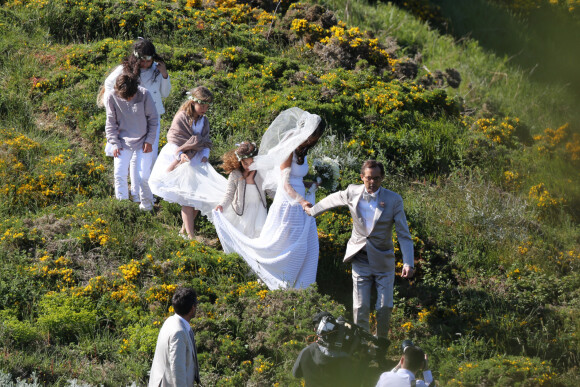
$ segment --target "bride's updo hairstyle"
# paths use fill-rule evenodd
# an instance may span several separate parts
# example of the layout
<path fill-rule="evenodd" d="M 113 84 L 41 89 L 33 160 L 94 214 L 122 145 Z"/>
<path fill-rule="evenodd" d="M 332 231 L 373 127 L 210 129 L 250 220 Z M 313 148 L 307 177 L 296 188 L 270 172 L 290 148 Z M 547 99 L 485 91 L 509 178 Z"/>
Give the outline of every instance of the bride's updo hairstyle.
<path fill-rule="evenodd" d="M 238 145 L 237 149 L 234 149 L 226 153 L 222 158 L 223 162 L 221 166 L 224 171 L 228 174 L 237 169 L 243 173 L 244 169 L 240 161 L 245 158 L 252 158 L 258 154 L 258 150 L 255 144 L 248 141 L 245 141 Z"/>
<path fill-rule="evenodd" d="M 318 141 L 322 135 L 325 129 L 326 125 L 324 121 L 325 120 L 321 120 L 312 134 L 310 135 L 306 141 L 296 148 L 295 153 L 297 157 L 297 164 L 302 165 L 304 164 L 304 160 L 307 153 L 309 149 L 316 145 Z"/>

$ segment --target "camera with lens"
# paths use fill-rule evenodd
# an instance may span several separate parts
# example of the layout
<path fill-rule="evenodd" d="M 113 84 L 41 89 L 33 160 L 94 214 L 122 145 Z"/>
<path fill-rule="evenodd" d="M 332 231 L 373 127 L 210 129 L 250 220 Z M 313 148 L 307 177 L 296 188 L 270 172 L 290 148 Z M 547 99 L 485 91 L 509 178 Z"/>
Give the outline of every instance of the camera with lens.
<path fill-rule="evenodd" d="M 341 316 L 337 318 L 326 312 L 320 318 L 316 331 L 318 338 L 318 343 L 330 351 L 344 352 L 351 355 L 361 351 L 373 355 L 380 352 L 384 352 L 388 347 L 389 343 L 387 339 L 377 338 L 360 327 L 353 323 L 348 321 Z M 376 351 L 377 348 L 385 350 L 383 351 Z"/>

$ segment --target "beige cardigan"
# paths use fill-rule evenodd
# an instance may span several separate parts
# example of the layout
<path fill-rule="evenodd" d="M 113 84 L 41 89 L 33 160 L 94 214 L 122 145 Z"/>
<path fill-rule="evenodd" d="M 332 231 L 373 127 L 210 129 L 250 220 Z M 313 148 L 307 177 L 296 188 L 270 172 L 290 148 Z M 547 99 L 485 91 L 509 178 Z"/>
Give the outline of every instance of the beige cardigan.
<path fill-rule="evenodd" d="M 244 212 L 245 202 L 245 195 L 247 183 L 240 170 L 236 169 L 231 172 L 228 178 L 228 184 L 225 195 L 220 204 L 223 208 L 231 204 L 234 211 L 238 216 L 242 216 Z M 263 205 L 265 209 L 267 205 L 265 193 L 262 187 L 263 180 L 258 170 L 254 176 L 254 181 Z"/>

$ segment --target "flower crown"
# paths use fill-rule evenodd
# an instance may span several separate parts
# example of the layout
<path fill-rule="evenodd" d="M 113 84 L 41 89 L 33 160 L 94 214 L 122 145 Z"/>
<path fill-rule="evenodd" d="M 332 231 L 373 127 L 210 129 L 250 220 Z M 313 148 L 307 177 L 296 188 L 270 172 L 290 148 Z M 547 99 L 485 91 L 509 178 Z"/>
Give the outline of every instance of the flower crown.
<path fill-rule="evenodd" d="M 252 158 L 258 154 L 258 150 L 255 143 L 254 142 L 250 143 L 254 146 L 254 150 L 247 155 L 239 155 L 237 150 L 234 152 L 236 156 L 238 161 L 239 161 L 243 160 L 241 159 Z M 243 144 L 236 144 L 238 147 Z"/>
<path fill-rule="evenodd" d="M 145 55 L 141 54 L 136 51 L 134 51 L 133 54 L 136 58 L 141 59 L 148 60 L 152 60 L 154 59 L 154 55 Z"/>
<path fill-rule="evenodd" d="M 206 104 L 208 105 L 212 102 L 205 101 L 193 96 L 190 92 L 186 92 L 187 98 L 189 100 L 191 100 L 201 105 L 205 105 Z"/>

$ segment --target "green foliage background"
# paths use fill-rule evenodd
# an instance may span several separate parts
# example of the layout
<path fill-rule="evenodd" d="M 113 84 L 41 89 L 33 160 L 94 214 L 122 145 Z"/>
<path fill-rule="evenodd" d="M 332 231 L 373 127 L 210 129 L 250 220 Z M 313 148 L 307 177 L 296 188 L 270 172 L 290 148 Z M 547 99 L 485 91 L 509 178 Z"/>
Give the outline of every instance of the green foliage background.
<path fill-rule="evenodd" d="M 389 358 L 396 362 L 400 340 L 411 338 L 428 352 L 437 382 L 442 385 L 570 385 L 578 383 L 580 256 L 578 222 L 580 215 L 580 122 L 575 89 L 560 82 L 540 83 L 520 61 L 516 64 L 501 49 L 490 53 L 490 43 L 458 36 L 461 29 L 448 2 L 413 1 L 373 4 L 333 0 L 318 3 L 176 0 L 172 1 L 38 0 L 0 0 L 0 382 L 37 381 L 49 385 L 69 385 L 75 380 L 94 385 L 145 385 L 159 327 L 171 313 L 169 300 L 177 285 L 192 285 L 200 296 L 199 314 L 194 320 L 204 385 L 301 385 L 289 374 L 295 357 L 312 338 L 311 315 L 323 310 L 350 318 L 351 296 L 350 267 L 340 262 L 352 225 L 347 210 L 326 213 L 317 220 L 321 249 L 316 288 L 299 291 L 267 291 L 238 256 L 222 253 L 211 223 L 198 221 L 200 240 L 189 242 L 179 238 L 179 207 L 162 201 L 152 213 L 141 213 L 133 203 L 112 200 L 112 161 L 103 155 L 105 113 L 95 105 L 97 91 L 108 72 L 122 61 L 136 36 L 150 37 L 167 63 L 173 86 L 162 121 L 162 143 L 171 120 L 190 88 L 204 84 L 216 94 L 209 115 L 215 147 L 209 160 L 216 165 L 220 156 L 241 140 L 258 141 L 272 119 L 281 111 L 294 105 L 323 116 L 329 125 L 326 135 L 312 153 L 337 159 L 341 167 L 340 189 L 358 181 L 360 161 L 373 157 L 385 163 L 388 174 L 384 187 L 402 194 L 415 243 L 417 275 L 413 282 L 397 278 Z M 530 28 L 530 10 L 537 3 L 579 31 L 574 2 L 481 2 L 476 7 L 508 15 L 495 21 Z M 374 363 L 360 385 L 374 385 L 379 370 Z M 455 28 L 448 34 L 445 26 L 455 20 Z"/>

